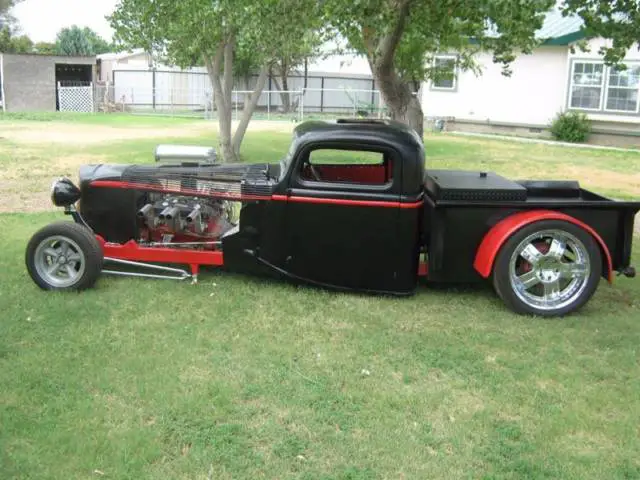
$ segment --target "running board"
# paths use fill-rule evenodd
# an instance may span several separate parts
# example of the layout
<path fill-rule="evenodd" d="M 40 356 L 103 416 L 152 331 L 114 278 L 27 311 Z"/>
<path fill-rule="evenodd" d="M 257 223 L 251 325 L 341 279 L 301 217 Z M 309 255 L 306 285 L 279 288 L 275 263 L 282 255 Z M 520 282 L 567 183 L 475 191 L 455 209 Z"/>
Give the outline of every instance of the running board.
<path fill-rule="evenodd" d="M 148 263 L 125 260 L 109 257 L 104 257 L 104 261 L 124 265 L 159 271 L 168 273 L 166 274 L 158 274 L 134 272 L 130 272 L 114 270 L 103 269 L 102 273 L 121 276 L 140 277 L 149 278 L 176 280 L 181 281 L 190 278 L 192 279 L 192 283 L 197 283 L 197 274 L 193 275 L 182 269 L 163 266 Z"/>

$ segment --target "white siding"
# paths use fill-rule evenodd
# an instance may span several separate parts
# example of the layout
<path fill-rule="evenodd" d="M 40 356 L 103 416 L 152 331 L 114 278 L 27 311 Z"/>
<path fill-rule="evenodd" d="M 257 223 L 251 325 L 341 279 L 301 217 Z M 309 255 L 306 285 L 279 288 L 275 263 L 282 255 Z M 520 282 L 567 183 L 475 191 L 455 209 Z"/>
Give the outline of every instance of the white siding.
<path fill-rule="evenodd" d="M 575 52 L 569 52 L 568 54 L 570 58 L 578 58 L 601 59 L 603 58 L 598 52 L 601 47 L 611 45 L 611 41 L 599 38 L 591 40 L 587 44 L 590 51 L 584 52 L 577 48 L 576 47 Z M 625 57 L 626 60 L 635 61 L 640 61 L 640 53 L 638 44 L 634 44 Z"/>
<path fill-rule="evenodd" d="M 423 109 L 426 117 L 454 117 L 459 120 L 469 120 L 496 123 L 507 123 L 533 125 L 545 125 L 564 107 L 568 76 L 568 47 L 544 47 L 536 50 L 532 55 L 520 55 L 512 65 L 512 74 L 509 78 L 502 75 L 501 65 L 492 63 L 491 54 L 480 54 L 477 59 L 479 64 L 483 66 L 483 73 L 477 77 L 471 72 L 459 72 L 456 91 L 433 91 L 427 82 L 423 87 Z"/>

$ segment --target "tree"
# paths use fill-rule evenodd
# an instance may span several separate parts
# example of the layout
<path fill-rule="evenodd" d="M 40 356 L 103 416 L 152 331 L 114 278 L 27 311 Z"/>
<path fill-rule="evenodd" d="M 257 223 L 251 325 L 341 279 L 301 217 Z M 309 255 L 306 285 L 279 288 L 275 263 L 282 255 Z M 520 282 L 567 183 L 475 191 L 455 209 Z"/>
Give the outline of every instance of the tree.
<path fill-rule="evenodd" d="M 436 53 L 456 52 L 458 68 L 475 68 L 473 55 L 481 50 L 493 52 L 494 60 L 505 65 L 505 73 L 516 52 L 529 53 L 536 44 L 535 33 L 542 25 L 545 13 L 554 5 L 554 0 L 521 0 L 517 2 L 505 0 L 488 0 L 462 2 L 458 0 L 366 0 L 355 2 L 345 2 L 341 0 L 325 0 L 324 11 L 327 21 L 348 41 L 350 46 L 367 58 L 374 77 L 392 118 L 410 124 L 420 135 L 423 131 L 423 114 L 417 89 L 423 80 L 443 75 L 442 70 L 433 66 Z"/>
<path fill-rule="evenodd" d="M 218 112 L 220 149 L 224 161 L 238 161 L 241 143 L 266 81 L 270 67 L 281 52 L 286 49 L 294 50 L 305 33 L 318 27 L 320 21 L 316 0 L 266 0 L 259 2 L 251 0 L 182 0 L 178 2 L 171 0 L 121 0 L 110 19 L 115 32 L 116 41 L 124 48 L 143 48 L 148 51 L 163 52 L 169 60 L 180 66 L 189 66 L 201 59 L 206 66 Z M 232 137 L 232 123 L 234 70 L 246 72 L 253 65 L 257 66 L 258 77 L 253 92 L 245 98 L 241 118 Z"/>
<path fill-rule="evenodd" d="M 34 49 L 34 45 L 32 40 L 26 35 L 22 35 L 18 36 L 14 36 L 11 41 L 13 50 L 13 53 L 32 53 Z"/>
<path fill-rule="evenodd" d="M 56 52 L 58 55 L 79 56 L 93 56 L 98 54 L 105 53 L 111 50 L 111 46 L 95 32 L 91 29 L 87 27 L 81 28 L 76 25 L 70 27 L 61 29 L 58 33 L 56 39 Z"/>
<path fill-rule="evenodd" d="M 37 42 L 34 46 L 35 52 L 40 54 L 47 55 L 55 55 L 56 53 L 56 45 L 55 43 L 47 42 Z"/>
<path fill-rule="evenodd" d="M 18 3 L 22 0 L 0 0 L 0 30 L 1 30 L 8 26 L 11 27 L 15 24 L 15 19 L 10 13 L 11 9 Z"/>
<path fill-rule="evenodd" d="M 473 55 L 481 50 L 493 53 L 494 62 L 503 64 L 505 75 L 510 74 L 509 65 L 517 55 L 530 53 L 540 42 L 534 34 L 542 25 L 546 13 L 557 3 L 553 0 L 482 0 L 474 1 L 446 0 L 364 0 L 349 2 L 341 0 L 323 0 L 325 20 L 342 35 L 356 51 L 366 56 L 378 86 L 393 118 L 405 122 L 422 134 L 423 128 L 423 114 L 419 100 L 415 93 L 423 81 L 441 76 L 444 72 L 435 66 L 434 57 L 437 53 L 456 53 L 458 69 L 478 69 Z M 603 50 L 608 62 L 620 61 L 628 48 L 640 37 L 640 3 L 636 0 L 565 0 L 559 5 L 565 15 L 577 14 L 584 20 L 587 37 L 600 36 L 613 39 L 613 45 Z"/>
<path fill-rule="evenodd" d="M 31 53 L 33 50 L 33 43 L 29 37 L 25 35 L 16 36 L 12 34 L 12 32 L 9 26 L 4 26 L 0 31 L 0 52 L 9 53 Z"/>
<path fill-rule="evenodd" d="M 319 57 L 321 53 L 320 49 L 323 44 L 325 39 L 321 32 L 316 30 L 307 32 L 291 49 L 283 48 L 275 59 L 269 72 L 273 79 L 276 89 L 280 91 L 280 94 L 283 113 L 287 113 L 297 106 L 292 104 L 289 90 L 288 77 L 307 62 Z"/>
<path fill-rule="evenodd" d="M 28 53 L 32 51 L 33 47 L 33 42 L 25 35 L 16 36 L 15 19 L 11 14 L 11 9 L 22 0 L 0 0 L 0 52 L 11 53 Z"/>
<path fill-rule="evenodd" d="M 612 44 L 601 49 L 600 54 L 604 55 L 605 61 L 610 64 L 617 64 L 625 57 L 628 50 L 636 43 L 640 45 L 640 3 L 636 0 L 566 0 L 560 7 L 564 15 L 579 15 L 584 22 L 584 30 L 587 38 L 603 37 L 612 40 Z"/>
<path fill-rule="evenodd" d="M 105 40 L 94 31 L 88 27 L 84 27 L 83 32 L 85 36 L 88 40 L 91 47 L 92 55 L 97 55 L 110 52 L 113 50 L 113 45 Z"/>

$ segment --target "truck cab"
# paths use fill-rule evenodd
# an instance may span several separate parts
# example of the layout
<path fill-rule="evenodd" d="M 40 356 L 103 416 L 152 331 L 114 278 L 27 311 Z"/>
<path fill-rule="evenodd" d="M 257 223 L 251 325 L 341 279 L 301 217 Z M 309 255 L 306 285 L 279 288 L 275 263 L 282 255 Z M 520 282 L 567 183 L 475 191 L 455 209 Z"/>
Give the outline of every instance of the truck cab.
<path fill-rule="evenodd" d="M 240 222 L 239 239 L 229 239 L 224 252 L 242 253 L 231 245 L 241 238 L 243 230 L 248 225 L 250 232 L 262 232 L 254 239 L 260 262 L 277 268 L 288 276 L 321 285 L 348 289 L 405 294 L 413 292 L 417 283 L 424 189 L 424 146 L 415 132 L 401 124 L 344 120 L 336 122 L 307 122 L 295 129 L 289 152 L 281 162 L 267 168 L 274 179 L 271 200 L 244 206 Z M 258 228 L 253 224 L 258 217 L 267 220 Z"/>

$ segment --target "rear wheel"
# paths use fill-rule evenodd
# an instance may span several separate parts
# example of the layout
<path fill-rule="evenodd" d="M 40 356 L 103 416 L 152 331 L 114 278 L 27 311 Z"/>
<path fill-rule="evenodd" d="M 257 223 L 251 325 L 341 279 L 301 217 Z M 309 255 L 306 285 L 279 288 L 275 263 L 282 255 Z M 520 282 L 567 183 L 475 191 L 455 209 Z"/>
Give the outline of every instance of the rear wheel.
<path fill-rule="evenodd" d="M 496 259 L 493 272 L 493 283 L 498 294 L 509 308 L 516 312 L 544 316 L 561 316 L 572 312 L 583 306 L 593 295 L 598 285 L 602 270 L 602 261 L 599 247 L 591 235 L 579 227 L 568 222 L 551 220 L 537 222 L 521 229 L 505 242 Z"/>
<path fill-rule="evenodd" d="M 102 249 L 94 234 L 87 228 L 79 224 L 68 222 L 59 222 L 47 226 L 36 232 L 28 243 L 25 258 L 27 269 L 31 277 L 40 288 L 48 290 L 80 290 L 88 288 L 94 284 L 101 272 L 103 261 Z"/>

